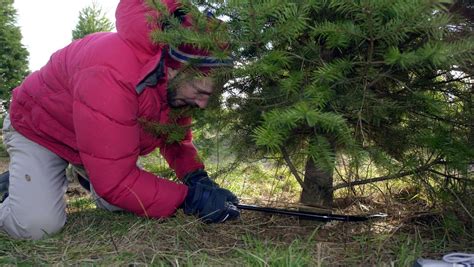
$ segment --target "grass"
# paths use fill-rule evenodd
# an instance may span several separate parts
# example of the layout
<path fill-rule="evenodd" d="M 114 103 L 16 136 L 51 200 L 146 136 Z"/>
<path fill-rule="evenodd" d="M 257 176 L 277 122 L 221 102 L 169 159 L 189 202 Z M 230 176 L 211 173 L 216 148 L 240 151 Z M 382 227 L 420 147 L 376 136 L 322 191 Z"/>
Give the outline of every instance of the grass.
<path fill-rule="evenodd" d="M 186 216 L 179 210 L 174 218 L 163 220 L 142 219 L 127 213 L 112 213 L 97 209 L 88 195 L 78 188 L 71 188 L 68 200 L 68 222 L 61 232 L 43 240 L 37 241 L 11 240 L 7 235 L 0 233 L 0 265 L 23 266 L 44 265 L 169 266 L 410 266 L 417 257 L 436 258 L 453 251 L 474 252 L 474 239 L 470 230 L 472 226 L 466 225 L 454 211 L 429 209 L 426 202 L 417 193 L 405 195 L 389 194 L 382 197 L 374 194 L 369 197 L 352 199 L 336 212 L 352 213 L 385 212 L 390 215 L 388 219 L 366 223 L 343 223 L 339 222 L 323 223 L 298 220 L 294 218 L 267 215 L 244 210 L 240 220 L 223 224 L 207 225 L 201 223 L 191 216 Z M 294 202 L 299 192 L 296 184 L 284 170 L 267 170 L 253 166 L 253 168 L 241 168 L 226 176 L 219 176 L 218 182 L 234 191 L 247 203 L 257 203 Z M 163 168 L 158 164 L 153 164 L 153 159 L 147 158 L 141 163 L 159 174 Z"/>
<path fill-rule="evenodd" d="M 6 264 L 21 265 L 41 265 L 61 262 L 62 264 L 135 265 L 149 264 L 154 265 L 204 265 L 209 266 L 238 265 L 251 262 L 245 251 L 254 250 L 261 255 L 265 255 L 267 251 L 284 251 L 281 243 L 270 239 L 266 240 L 255 237 L 255 230 L 273 226 L 277 221 L 266 221 L 257 223 L 254 219 L 250 219 L 251 227 L 246 227 L 240 221 L 224 225 L 205 225 L 200 223 L 193 218 L 178 213 L 176 217 L 165 221 L 148 220 L 124 213 L 112 213 L 90 208 L 88 203 L 84 209 L 70 214 L 68 223 L 62 232 L 47 239 L 39 241 L 24 241 L 12 240 L 0 234 L 0 265 Z M 288 255 L 287 261 L 301 262 L 301 258 Z M 298 251 L 302 246 L 296 243 L 291 251 Z"/>
<path fill-rule="evenodd" d="M 127 213 L 113 213 L 94 208 L 91 200 L 87 197 L 70 198 L 68 222 L 62 232 L 44 240 L 36 241 L 13 240 L 0 233 L 0 265 L 43 265 L 58 264 L 65 265 L 192 266 L 409 266 L 417 258 L 421 256 L 435 258 L 451 251 L 465 251 L 474 249 L 472 237 L 459 235 L 455 238 L 452 234 L 445 232 L 442 223 L 424 224 L 427 218 L 417 218 L 411 221 L 394 218 L 370 223 L 344 223 L 336 222 L 325 224 L 314 222 L 304 222 L 291 218 L 265 215 L 247 211 L 243 212 L 241 220 L 223 224 L 211 225 L 202 224 L 193 217 L 186 216 L 179 211 L 175 217 L 165 220 L 151 220 L 137 217 Z"/>

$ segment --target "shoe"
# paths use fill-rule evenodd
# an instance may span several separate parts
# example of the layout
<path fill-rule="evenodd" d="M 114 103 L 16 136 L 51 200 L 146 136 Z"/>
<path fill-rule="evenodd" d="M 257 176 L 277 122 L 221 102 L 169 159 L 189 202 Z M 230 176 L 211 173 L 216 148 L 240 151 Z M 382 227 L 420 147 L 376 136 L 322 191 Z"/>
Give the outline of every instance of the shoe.
<path fill-rule="evenodd" d="M 3 172 L 5 173 L 0 174 L 0 203 L 2 203 L 8 196 L 9 178 L 9 171 Z"/>
<path fill-rule="evenodd" d="M 91 191 L 91 187 L 90 184 L 89 179 L 85 170 L 84 167 L 83 167 L 79 165 L 71 165 L 71 171 L 73 179 L 76 179 L 82 187 L 88 191 L 89 192 Z"/>

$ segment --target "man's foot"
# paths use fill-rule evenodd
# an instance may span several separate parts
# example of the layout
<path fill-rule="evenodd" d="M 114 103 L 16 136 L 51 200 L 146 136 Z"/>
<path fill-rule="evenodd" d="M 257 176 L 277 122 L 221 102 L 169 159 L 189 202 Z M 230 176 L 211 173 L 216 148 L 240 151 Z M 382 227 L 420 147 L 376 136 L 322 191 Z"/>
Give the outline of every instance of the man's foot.
<path fill-rule="evenodd" d="M 9 171 L 3 172 L 5 173 L 0 174 L 0 203 L 2 203 L 8 196 L 9 178 Z"/>

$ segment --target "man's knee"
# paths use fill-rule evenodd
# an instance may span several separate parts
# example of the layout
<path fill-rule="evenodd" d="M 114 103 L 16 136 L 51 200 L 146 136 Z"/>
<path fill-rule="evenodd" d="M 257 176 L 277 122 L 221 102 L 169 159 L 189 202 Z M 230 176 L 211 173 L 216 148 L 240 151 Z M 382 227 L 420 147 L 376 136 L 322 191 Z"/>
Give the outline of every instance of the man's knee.
<path fill-rule="evenodd" d="M 31 239 L 41 239 L 57 233 L 62 229 L 66 222 L 65 217 L 63 218 L 57 217 L 57 218 L 43 216 L 35 218 L 29 222 L 26 229 Z"/>
<path fill-rule="evenodd" d="M 36 240 L 40 239 L 45 238 L 58 232 L 62 229 L 65 224 L 66 220 L 66 214 L 42 212 L 42 213 L 37 212 L 33 212 L 29 214 L 20 218 L 15 218 L 14 220 L 10 220 L 10 224 L 17 224 L 7 226 L 9 234 L 14 237 L 20 239 L 32 239 Z"/>

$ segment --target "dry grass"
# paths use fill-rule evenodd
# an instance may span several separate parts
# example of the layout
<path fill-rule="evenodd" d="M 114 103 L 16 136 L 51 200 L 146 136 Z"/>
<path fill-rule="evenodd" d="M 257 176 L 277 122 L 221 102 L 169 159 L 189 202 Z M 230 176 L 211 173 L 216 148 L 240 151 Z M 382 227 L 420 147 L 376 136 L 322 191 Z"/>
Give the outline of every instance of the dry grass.
<path fill-rule="evenodd" d="M 390 209 L 391 215 L 389 219 L 367 223 L 348 223 L 334 222 L 325 224 L 316 222 L 300 221 L 293 218 L 277 216 L 270 216 L 249 211 L 244 211 L 240 220 L 223 224 L 211 225 L 202 224 L 193 217 L 185 216 L 180 210 L 175 217 L 167 220 L 152 220 L 141 218 L 125 213 L 111 213 L 93 208 L 89 198 L 71 198 L 68 223 L 62 232 L 47 239 L 39 241 L 21 241 L 9 239 L 6 235 L 0 234 L 0 264 L 25 265 L 59 264 L 63 265 L 118 265 L 139 266 L 143 265 L 186 266 L 380 266 L 403 266 L 420 256 L 436 258 L 450 251 L 472 249 L 474 245 L 472 237 L 465 236 L 461 238 L 445 231 L 436 220 L 442 220 L 442 215 L 431 213 L 394 214 Z"/>
<path fill-rule="evenodd" d="M 453 221 L 445 211 L 431 209 L 422 202 L 396 198 L 355 198 L 338 200 L 339 213 L 345 212 L 355 214 L 377 212 L 384 212 L 390 215 L 387 219 L 365 223 L 349 223 L 333 222 L 325 224 L 278 216 L 272 216 L 243 210 L 241 220 L 215 225 L 202 224 L 192 216 L 186 216 L 180 211 L 172 218 L 165 220 L 151 220 L 124 213 L 112 213 L 96 209 L 86 193 L 74 183 L 68 191 L 69 215 L 68 221 L 62 232 L 44 240 L 38 241 L 25 241 L 13 240 L 4 234 L 0 234 L 0 265 L 64 265 L 193 266 L 396 266 L 409 266 L 418 256 L 436 258 L 451 251 L 474 251 L 474 240 L 465 223 Z"/>

